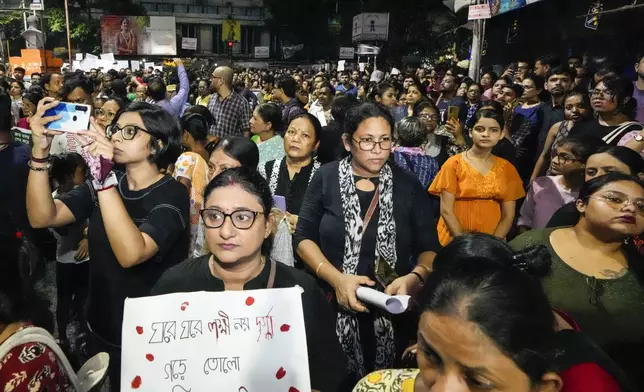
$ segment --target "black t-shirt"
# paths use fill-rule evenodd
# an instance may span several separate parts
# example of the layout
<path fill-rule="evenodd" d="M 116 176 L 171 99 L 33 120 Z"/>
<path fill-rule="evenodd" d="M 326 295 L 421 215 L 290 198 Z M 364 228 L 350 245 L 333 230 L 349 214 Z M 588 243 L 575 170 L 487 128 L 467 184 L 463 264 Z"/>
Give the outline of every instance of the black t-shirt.
<path fill-rule="evenodd" d="M 29 145 L 11 141 L 9 146 L 0 151 L 0 168 L 2 168 L 2 175 L 0 175 L 0 241 L 6 238 L 15 236 L 16 230 L 23 230 L 29 227 L 26 215 L 26 187 L 29 170 L 27 164 L 31 156 L 31 151 Z"/>
<path fill-rule="evenodd" d="M 303 272 L 280 263 L 275 263 L 275 273 L 274 288 L 288 288 L 298 285 L 303 288 L 302 301 L 306 333 L 311 383 L 312 389 L 328 392 L 337 391 L 341 383 L 346 377 L 346 366 L 344 356 L 335 333 L 334 316 L 328 302 L 312 277 Z M 181 292 L 195 292 L 200 291 L 219 292 L 225 290 L 224 282 L 212 275 L 208 263 L 211 255 L 206 255 L 182 263 L 165 272 L 151 291 L 151 295 L 158 295 Z M 267 262 L 261 273 L 244 285 L 244 290 L 262 289 L 266 288 L 268 283 L 271 263 Z"/>
<path fill-rule="evenodd" d="M 633 123 L 623 126 L 606 126 L 602 125 L 596 120 L 592 121 L 587 121 L 576 124 L 570 131 L 569 136 L 591 137 L 604 140 L 607 144 L 616 146 L 623 136 L 632 131 L 641 131 L 643 128 L 642 124 L 633 122 Z M 613 132 L 619 128 L 620 128 L 617 132 Z"/>
<path fill-rule="evenodd" d="M 90 291 L 87 319 L 93 331 L 112 344 L 120 345 L 124 302 L 125 298 L 146 296 L 159 278 L 167 269 L 186 259 L 189 245 L 189 197 L 183 185 L 167 175 L 146 189 L 135 191 L 128 190 L 127 176 L 119 174 L 118 190 L 129 216 L 142 232 L 150 236 L 159 248 L 157 254 L 150 259 L 131 268 L 123 268 L 116 258 L 109 243 L 95 192 L 89 181 L 59 198 L 69 208 L 77 221 L 89 220 Z"/>

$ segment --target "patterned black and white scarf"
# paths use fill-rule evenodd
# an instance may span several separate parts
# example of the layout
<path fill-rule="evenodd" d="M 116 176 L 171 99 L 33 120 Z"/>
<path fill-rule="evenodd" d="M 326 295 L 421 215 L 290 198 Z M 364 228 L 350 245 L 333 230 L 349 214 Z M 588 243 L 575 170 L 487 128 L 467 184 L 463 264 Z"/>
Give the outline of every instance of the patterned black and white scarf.
<path fill-rule="evenodd" d="M 279 179 L 279 176 L 282 164 L 284 158 L 279 158 L 274 161 L 271 172 L 270 179 L 267 175 L 265 165 L 260 165 L 258 169 L 260 174 L 269 181 L 269 187 L 273 195 L 275 195 Z M 309 177 L 308 182 L 309 183 L 318 169 L 319 169 L 321 165 L 319 161 L 314 158 L 312 162 L 313 166 Z"/>
<path fill-rule="evenodd" d="M 350 156 L 339 162 L 339 181 L 345 224 L 345 237 L 343 267 L 343 273 L 356 275 L 362 242 L 363 222 L 361 215 L 361 208 L 355 185 Z M 385 164 L 379 174 L 379 213 L 374 264 L 380 256 L 394 269 L 397 261 L 396 248 L 396 227 L 393 212 L 393 184 L 392 171 L 389 164 Z M 345 354 L 350 372 L 361 377 L 365 375 L 366 371 L 359 333 L 358 320 L 354 314 L 341 308 L 337 314 L 336 331 Z M 391 321 L 381 313 L 375 313 L 374 320 L 374 331 L 376 339 L 376 357 L 373 365 L 375 369 L 392 368 L 396 353 L 393 328 Z"/>

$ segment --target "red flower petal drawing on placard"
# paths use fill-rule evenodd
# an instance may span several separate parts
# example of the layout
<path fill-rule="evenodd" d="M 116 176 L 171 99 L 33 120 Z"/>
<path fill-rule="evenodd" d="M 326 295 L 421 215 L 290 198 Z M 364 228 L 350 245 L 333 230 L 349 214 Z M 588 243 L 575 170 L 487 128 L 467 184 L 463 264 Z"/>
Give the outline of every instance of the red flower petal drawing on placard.
<path fill-rule="evenodd" d="M 279 380 L 286 376 L 286 372 L 283 367 L 280 367 L 278 371 L 276 373 L 276 378 Z"/>
<path fill-rule="evenodd" d="M 142 380 L 140 376 L 137 375 L 132 381 L 131 383 L 131 387 L 134 389 L 138 389 L 141 385 L 142 384 Z"/>
<path fill-rule="evenodd" d="M 250 296 L 246 299 L 245 304 L 248 306 L 250 306 L 254 304 L 255 300 L 252 296 Z"/>
<path fill-rule="evenodd" d="M 139 326 L 136 327 L 136 331 L 139 335 L 143 334 L 144 330 L 143 332 L 143 327 Z"/>
<path fill-rule="evenodd" d="M 299 392 L 299 390 L 298 389 L 294 387 L 290 387 L 288 391 L 289 392 Z"/>
<path fill-rule="evenodd" d="M 189 302 L 186 301 L 181 304 L 180 308 L 182 311 L 186 311 L 184 310 L 189 306 Z"/>
<path fill-rule="evenodd" d="M 155 358 L 153 354 L 148 353 L 145 357 L 146 357 L 146 358 L 149 362 L 153 362 Z"/>
<path fill-rule="evenodd" d="M 290 329 L 290 325 L 288 324 L 283 324 L 282 326 L 281 324 L 280 331 L 284 332 L 288 332 Z"/>

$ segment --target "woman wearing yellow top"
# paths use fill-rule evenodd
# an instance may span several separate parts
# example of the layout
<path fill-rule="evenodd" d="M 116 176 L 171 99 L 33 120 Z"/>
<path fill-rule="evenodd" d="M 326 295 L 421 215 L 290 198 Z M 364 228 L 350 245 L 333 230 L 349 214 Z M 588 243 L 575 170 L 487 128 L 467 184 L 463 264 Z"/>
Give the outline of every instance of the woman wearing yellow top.
<path fill-rule="evenodd" d="M 183 136 L 182 143 L 187 150 L 176 161 L 173 173 L 174 178 L 186 186 L 190 197 L 190 249 L 189 258 L 202 256 L 205 243 L 205 230 L 199 214 L 204 205 L 203 195 L 205 188 L 209 181 L 208 174 L 208 161 L 209 155 L 205 147 L 206 138 L 209 127 L 207 120 L 201 114 L 191 113 L 185 115 L 179 120 Z"/>
<path fill-rule="evenodd" d="M 475 115 L 476 121 L 470 132 L 473 146 L 465 152 L 451 157 L 445 163 L 429 188 L 429 192 L 440 197 L 440 218 L 437 229 L 440 243 L 445 246 L 455 237 L 468 232 L 478 232 L 491 234 L 504 239 L 513 224 L 516 200 L 525 196 L 522 182 L 515 167 L 509 162 L 492 154 L 492 149 L 504 137 L 503 132 L 504 121 L 502 116 L 493 110 L 481 109 Z"/>

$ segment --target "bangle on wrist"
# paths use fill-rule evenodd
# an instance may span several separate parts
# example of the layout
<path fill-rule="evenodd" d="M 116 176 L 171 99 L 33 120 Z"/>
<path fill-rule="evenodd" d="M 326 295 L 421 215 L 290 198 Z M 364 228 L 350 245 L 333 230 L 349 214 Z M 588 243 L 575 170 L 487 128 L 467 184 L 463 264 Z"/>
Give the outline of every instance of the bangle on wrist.
<path fill-rule="evenodd" d="M 316 269 L 315 274 L 315 275 L 319 277 L 319 272 L 321 268 L 325 263 L 326 262 L 320 262 Z"/>
<path fill-rule="evenodd" d="M 428 276 L 432 273 L 432 270 L 428 267 L 422 264 L 417 264 L 416 267 L 418 267 L 422 269 L 426 272 Z"/>
<path fill-rule="evenodd" d="M 412 271 L 411 274 L 415 275 L 418 279 L 420 281 L 421 285 L 424 285 L 425 281 L 423 277 L 417 272 L 416 271 Z"/>
<path fill-rule="evenodd" d="M 111 184 L 111 185 L 106 186 L 96 190 L 97 192 L 101 192 L 115 187 L 115 184 Z"/>
<path fill-rule="evenodd" d="M 30 170 L 40 172 L 47 172 L 51 168 L 51 164 L 49 163 L 48 163 L 44 166 L 33 166 L 33 163 L 35 163 L 31 160 L 27 162 L 27 164 Z"/>
<path fill-rule="evenodd" d="M 51 161 L 51 157 L 49 154 L 44 158 L 40 158 L 34 157 L 32 154 L 31 160 L 32 162 L 39 163 L 48 163 Z"/>

